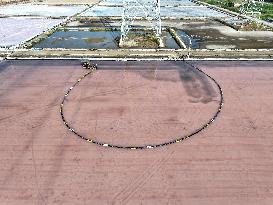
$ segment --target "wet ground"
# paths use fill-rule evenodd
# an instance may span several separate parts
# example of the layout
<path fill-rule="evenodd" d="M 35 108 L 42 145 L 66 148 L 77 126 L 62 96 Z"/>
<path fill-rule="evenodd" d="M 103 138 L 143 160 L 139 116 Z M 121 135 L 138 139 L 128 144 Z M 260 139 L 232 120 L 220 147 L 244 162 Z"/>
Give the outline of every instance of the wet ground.
<path fill-rule="evenodd" d="M 225 102 L 223 111 L 220 116 L 209 129 L 192 138 L 181 143 L 158 149 L 140 151 L 108 149 L 86 143 L 66 130 L 60 118 L 59 108 L 64 92 L 85 72 L 77 61 L 12 61 L 0 63 L 0 147 L 0 182 L 0 199 L 2 204 L 26 204 L 30 205 L 45 204 L 59 205 L 92 204 L 186 204 L 228 205 L 233 204 L 252 205 L 273 203 L 273 160 L 272 95 L 273 66 L 272 62 L 253 61 L 203 62 L 196 63 L 200 68 L 217 79 L 224 91 Z M 217 101 L 217 95 L 213 84 L 195 71 L 188 70 L 184 63 L 162 62 L 98 62 L 100 69 L 73 91 L 73 96 L 70 96 L 65 112 L 70 121 L 82 132 L 101 139 L 119 142 L 148 142 L 165 140 L 167 136 L 184 134 L 204 120 Z"/>
<path fill-rule="evenodd" d="M 273 35 L 271 38 L 255 37 L 245 37 L 227 36 L 222 34 L 219 30 L 215 29 L 191 29 L 189 30 L 185 29 L 182 31 L 186 33 L 192 37 L 196 43 L 196 44 L 195 48 L 206 49 L 256 49 L 271 49 L 273 44 Z"/>
<path fill-rule="evenodd" d="M 207 49 L 269 49 L 273 49 L 273 32 L 267 31 L 258 31 L 254 32 L 250 31 L 237 31 L 232 28 L 222 24 L 219 22 L 211 20 L 181 20 L 176 25 L 177 31 L 180 35 L 187 45 L 189 44 L 189 37 L 191 38 L 192 48 Z M 170 26 L 174 24 L 172 21 L 163 21 L 164 26 Z"/>
<path fill-rule="evenodd" d="M 66 26 L 69 30 L 69 27 L 76 28 L 84 28 L 101 27 L 112 27 L 110 26 L 116 27 L 118 25 L 119 28 L 120 26 L 120 21 L 115 21 L 108 18 L 103 18 L 95 19 L 89 20 L 91 19 L 86 19 L 82 18 L 84 19 L 72 20 L 72 21 L 67 23 Z"/>

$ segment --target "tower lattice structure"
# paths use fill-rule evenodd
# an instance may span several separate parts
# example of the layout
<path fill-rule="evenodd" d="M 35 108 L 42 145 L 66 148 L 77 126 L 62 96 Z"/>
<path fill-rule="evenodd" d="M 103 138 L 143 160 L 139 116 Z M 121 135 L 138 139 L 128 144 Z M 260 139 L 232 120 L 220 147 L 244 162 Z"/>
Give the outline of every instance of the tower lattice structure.
<path fill-rule="evenodd" d="M 156 37 L 160 39 L 161 35 L 161 27 L 160 6 L 160 0 L 123 0 L 123 13 L 122 17 L 121 34 L 121 41 L 125 40 L 128 36 L 129 31 L 134 28 L 134 22 L 139 19 L 145 20 L 146 29 L 149 28 L 153 30 L 156 36 Z"/>

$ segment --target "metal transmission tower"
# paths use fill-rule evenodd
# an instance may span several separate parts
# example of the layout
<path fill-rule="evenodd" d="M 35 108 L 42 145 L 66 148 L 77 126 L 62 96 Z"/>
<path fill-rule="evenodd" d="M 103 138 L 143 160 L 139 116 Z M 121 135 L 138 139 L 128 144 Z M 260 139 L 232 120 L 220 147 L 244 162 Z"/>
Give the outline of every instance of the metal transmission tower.
<path fill-rule="evenodd" d="M 161 27 L 160 6 L 160 0 L 123 0 L 123 13 L 122 17 L 121 34 L 121 43 L 128 38 L 128 34 L 131 29 L 133 28 L 135 20 L 140 19 L 148 21 L 149 27 L 154 31 L 156 36 L 161 44 L 162 44 L 161 37 Z"/>

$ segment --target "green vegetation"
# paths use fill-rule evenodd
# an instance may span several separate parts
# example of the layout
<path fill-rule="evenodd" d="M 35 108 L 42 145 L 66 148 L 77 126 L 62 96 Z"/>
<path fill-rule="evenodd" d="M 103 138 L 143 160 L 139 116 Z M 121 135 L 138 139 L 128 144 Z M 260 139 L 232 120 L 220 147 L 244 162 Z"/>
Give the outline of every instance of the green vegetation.
<path fill-rule="evenodd" d="M 134 43 L 135 41 L 137 47 L 148 48 L 157 48 L 158 46 L 158 41 L 154 34 L 149 32 L 145 33 L 145 32 L 143 33 L 130 33 L 128 36 L 128 38 L 134 40 Z"/>
<path fill-rule="evenodd" d="M 239 8 L 237 7 L 235 7 L 235 4 L 238 3 L 242 2 L 239 0 L 200 0 L 202 1 L 212 5 L 215 5 L 220 7 L 223 8 L 236 12 L 239 12 Z"/>
<path fill-rule="evenodd" d="M 267 3 L 269 4 L 264 4 L 264 5 L 262 9 L 261 16 L 262 19 L 273 19 L 273 4 Z"/>
<path fill-rule="evenodd" d="M 209 4 L 215 5 L 225 9 L 227 9 L 231 11 L 238 12 L 239 14 L 240 5 L 242 4 L 243 0 L 200 0 Z M 273 18 L 273 4 L 271 3 L 265 3 L 262 5 L 263 4 L 258 4 L 258 8 L 256 7 L 257 10 L 260 10 L 261 8 L 261 19 L 265 20 Z"/>
<path fill-rule="evenodd" d="M 272 31 L 272 28 L 270 27 L 265 26 L 261 24 L 258 24 L 254 22 L 250 22 L 244 25 L 242 25 L 240 26 L 242 27 L 237 30 L 246 31 Z"/>
<path fill-rule="evenodd" d="M 135 31 L 131 31 L 128 35 L 128 39 L 124 42 L 123 43 L 122 47 L 129 47 L 146 48 L 158 48 L 159 46 L 159 42 L 157 38 L 156 37 L 153 32 L 147 31 L 139 32 Z"/>

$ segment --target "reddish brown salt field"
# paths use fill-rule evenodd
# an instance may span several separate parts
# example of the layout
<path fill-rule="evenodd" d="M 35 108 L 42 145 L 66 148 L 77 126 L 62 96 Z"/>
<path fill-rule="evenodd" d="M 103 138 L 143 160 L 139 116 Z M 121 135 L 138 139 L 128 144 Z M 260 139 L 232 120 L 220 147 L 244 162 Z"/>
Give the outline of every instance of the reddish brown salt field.
<path fill-rule="evenodd" d="M 84 72 L 78 61 L 5 61 L 0 64 L 0 153 L 0 200 L 2 204 L 126 204 L 242 204 L 273 204 L 273 95 L 273 62 L 252 61 L 200 62 L 193 63 L 217 80 L 223 89 L 225 101 L 224 107 L 220 115 L 210 127 L 186 141 L 156 149 L 134 150 L 124 150 L 102 147 L 88 143 L 69 132 L 62 122 L 59 111 L 61 101 L 65 93 Z M 83 80 L 70 94 L 64 109 L 67 120 L 84 136 L 94 138 L 99 141 L 124 145 L 141 145 L 164 142 L 194 131 L 215 113 L 219 100 L 219 93 L 214 83 L 204 75 L 193 69 L 183 62 L 114 62 L 100 61 L 96 72 Z"/>

